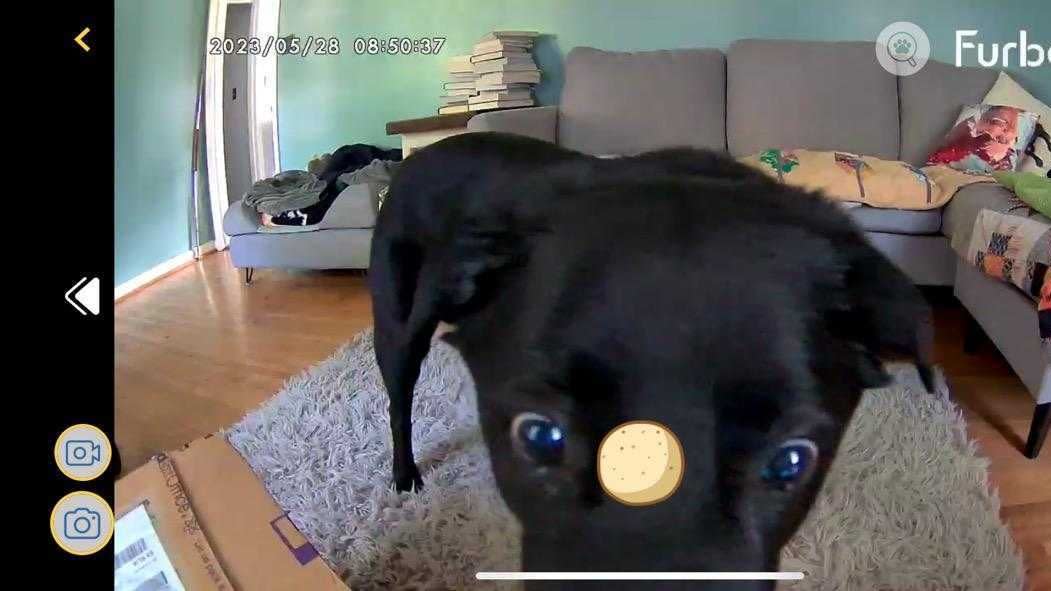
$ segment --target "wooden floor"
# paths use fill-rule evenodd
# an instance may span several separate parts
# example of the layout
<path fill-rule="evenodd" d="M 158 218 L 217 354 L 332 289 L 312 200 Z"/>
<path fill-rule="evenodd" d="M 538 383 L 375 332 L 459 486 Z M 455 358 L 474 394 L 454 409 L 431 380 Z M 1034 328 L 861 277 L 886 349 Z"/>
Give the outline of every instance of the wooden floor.
<path fill-rule="evenodd" d="M 211 255 L 126 298 L 116 305 L 116 443 L 122 454 L 125 471 L 142 464 L 152 453 L 168 450 L 230 424 L 277 392 L 285 379 L 323 359 L 371 322 L 370 302 L 363 278 L 351 272 L 317 272 L 257 271 L 252 285 L 245 287 L 224 253 Z M 991 462 L 992 480 L 999 489 L 1003 515 L 1025 555 L 1032 590 L 1051 590 L 1051 442 L 1038 461 L 1028 460 L 1019 452 L 1031 419 L 1033 400 L 993 347 L 987 343 L 975 356 L 961 352 L 963 312 L 952 304 L 936 306 L 937 362 L 945 369 L 953 391 L 965 413 L 971 433 Z"/>

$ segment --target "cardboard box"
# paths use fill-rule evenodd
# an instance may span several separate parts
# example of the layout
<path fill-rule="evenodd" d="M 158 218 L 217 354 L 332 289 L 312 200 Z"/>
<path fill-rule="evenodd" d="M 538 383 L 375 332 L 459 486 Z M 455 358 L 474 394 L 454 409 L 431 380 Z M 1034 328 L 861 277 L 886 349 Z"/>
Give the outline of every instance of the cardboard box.
<path fill-rule="evenodd" d="M 116 483 L 116 515 L 118 519 L 143 504 L 166 554 L 185 588 L 191 591 L 214 590 L 242 591 L 307 589 L 325 591 L 347 591 L 347 587 L 329 567 L 278 506 L 239 454 L 219 435 L 197 439 L 180 450 L 157 456 Z"/>

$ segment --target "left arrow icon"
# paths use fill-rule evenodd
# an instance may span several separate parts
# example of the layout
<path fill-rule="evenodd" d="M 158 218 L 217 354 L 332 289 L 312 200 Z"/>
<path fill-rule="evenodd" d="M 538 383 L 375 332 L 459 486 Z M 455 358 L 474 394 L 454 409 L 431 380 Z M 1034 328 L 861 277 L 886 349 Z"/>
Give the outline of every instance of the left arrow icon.
<path fill-rule="evenodd" d="M 85 277 L 80 280 L 69 290 L 65 293 L 65 300 L 68 302 L 83 315 L 93 314 L 97 316 L 100 312 L 100 280 L 97 278 L 92 278 Z"/>
<path fill-rule="evenodd" d="M 89 52 L 91 48 L 87 44 L 84 40 L 86 36 L 90 31 L 90 27 L 86 27 L 73 39 L 85 52 Z"/>

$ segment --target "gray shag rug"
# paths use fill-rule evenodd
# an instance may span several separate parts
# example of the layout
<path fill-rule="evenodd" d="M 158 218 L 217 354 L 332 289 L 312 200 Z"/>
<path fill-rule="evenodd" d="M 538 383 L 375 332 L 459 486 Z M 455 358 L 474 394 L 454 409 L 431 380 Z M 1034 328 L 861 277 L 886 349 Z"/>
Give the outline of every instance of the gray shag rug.
<path fill-rule="evenodd" d="M 422 589 L 513 588 L 512 584 L 475 581 L 477 570 L 517 570 L 519 557 L 518 526 L 497 493 L 475 413 L 473 382 L 455 349 L 437 340 L 423 365 L 413 407 L 415 448 L 425 485 L 423 492 L 398 494 L 389 487 L 390 459 L 387 400 L 375 361 L 371 332 L 364 332 L 325 361 L 289 381 L 281 392 L 224 433 L 310 542 L 355 591 L 374 589 Z M 844 440 L 839 455 L 811 514 L 784 552 L 781 569 L 804 571 L 807 578 L 781 587 L 788 589 L 925 589 L 1016 590 L 1023 588 L 1023 560 L 998 515 L 999 501 L 988 481 L 987 460 L 979 456 L 941 378 L 937 395 L 926 394 L 910 365 L 891 365 L 894 385 L 868 391 Z"/>

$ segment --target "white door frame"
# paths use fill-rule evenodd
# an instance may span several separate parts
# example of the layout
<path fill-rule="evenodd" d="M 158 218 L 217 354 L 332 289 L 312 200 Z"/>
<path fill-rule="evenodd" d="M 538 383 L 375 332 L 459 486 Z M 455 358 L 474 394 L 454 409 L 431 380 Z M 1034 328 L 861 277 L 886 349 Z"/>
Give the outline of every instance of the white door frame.
<path fill-rule="evenodd" d="M 253 181 L 273 176 L 281 170 L 278 135 L 277 90 L 277 55 L 275 51 L 268 55 L 249 56 L 248 65 L 248 73 L 250 84 L 248 99 L 250 128 L 250 155 Z M 254 0 L 251 18 L 252 35 L 260 40 L 264 47 L 269 39 L 277 39 L 278 33 L 280 9 L 280 0 Z"/>
<path fill-rule="evenodd" d="M 223 134 L 223 55 L 214 55 L 209 52 L 211 38 L 225 38 L 227 7 L 232 4 L 252 4 L 252 12 L 250 37 L 259 38 L 263 46 L 270 35 L 276 38 L 279 15 L 280 0 L 210 0 L 206 43 L 205 90 L 205 126 L 208 179 L 215 247 L 220 251 L 228 246 L 229 238 L 223 231 L 222 220 L 229 206 L 226 173 L 225 145 Z M 266 55 L 248 55 L 250 143 L 250 159 L 254 181 L 275 174 L 278 170 L 266 170 L 267 150 L 272 150 L 270 161 L 275 169 L 280 168 L 277 146 L 277 97 L 276 80 L 277 60 L 276 51 Z M 270 129 L 269 137 L 263 138 L 264 129 Z"/>

